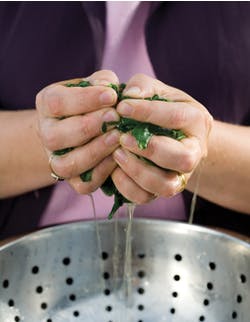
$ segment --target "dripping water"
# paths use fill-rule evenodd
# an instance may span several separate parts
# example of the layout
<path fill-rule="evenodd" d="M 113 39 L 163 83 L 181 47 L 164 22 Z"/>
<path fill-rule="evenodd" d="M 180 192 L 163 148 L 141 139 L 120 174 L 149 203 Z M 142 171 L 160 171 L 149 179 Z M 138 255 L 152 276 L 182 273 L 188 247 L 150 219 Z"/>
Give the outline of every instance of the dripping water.
<path fill-rule="evenodd" d="M 188 223 L 191 224 L 193 224 L 195 208 L 196 208 L 197 198 L 199 188 L 201 173 L 202 172 L 203 160 L 202 160 L 199 167 L 198 172 L 197 178 L 194 191 L 191 202 L 189 217 Z"/>
<path fill-rule="evenodd" d="M 129 307 L 131 301 L 132 289 L 132 237 L 132 233 L 131 235 L 132 227 L 132 223 L 135 206 L 134 204 L 127 204 L 128 219 L 127 223 L 125 241 L 125 247 L 124 264 L 123 279 L 124 291 L 125 299 Z"/>
<path fill-rule="evenodd" d="M 89 194 L 93 211 L 95 226 L 96 240 L 98 255 L 98 257 L 97 257 L 100 264 L 100 275 L 99 273 L 100 279 L 100 284 L 101 292 L 105 289 L 105 285 L 104 281 L 101 277 L 103 273 L 104 269 L 103 265 L 103 261 L 101 260 L 102 256 L 102 249 L 100 233 L 100 229 L 97 217 L 96 209 L 94 199 L 92 195 L 93 194 Z"/>

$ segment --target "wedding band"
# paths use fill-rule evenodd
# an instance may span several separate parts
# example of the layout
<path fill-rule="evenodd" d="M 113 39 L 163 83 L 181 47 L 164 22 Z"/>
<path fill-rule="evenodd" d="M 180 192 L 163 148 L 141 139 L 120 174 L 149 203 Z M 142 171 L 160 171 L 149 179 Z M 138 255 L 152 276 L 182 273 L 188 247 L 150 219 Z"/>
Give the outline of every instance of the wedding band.
<path fill-rule="evenodd" d="M 182 173 L 180 173 L 176 176 L 178 176 L 178 179 L 180 183 L 180 186 L 178 190 L 178 193 L 182 192 L 185 188 L 187 183 L 187 181 L 185 175 Z"/>
<path fill-rule="evenodd" d="M 58 181 L 63 181 L 66 179 L 62 177 L 61 177 L 55 173 L 53 169 L 51 164 L 53 159 L 53 154 L 51 154 L 49 158 L 49 165 L 51 173 L 50 174 L 53 179 L 57 182 Z"/>

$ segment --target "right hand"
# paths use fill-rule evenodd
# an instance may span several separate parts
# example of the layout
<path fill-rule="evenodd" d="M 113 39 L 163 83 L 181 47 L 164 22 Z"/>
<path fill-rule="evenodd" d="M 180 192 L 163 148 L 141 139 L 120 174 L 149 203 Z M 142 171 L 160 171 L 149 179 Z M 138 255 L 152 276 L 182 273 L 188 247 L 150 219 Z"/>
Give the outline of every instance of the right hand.
<path fill-rule="evenodd" d="M 66 87 L 65 84 L 72 83 L 79 83 L 82 79 L 69 80 L 47 86 L 38 93 L 36 99 L 36 106 L 38 113 L 38 129 L 39 135 L 49 158 L 53 156 L 51 162 L 51 166 L 54 172 L 59 176 L 65 178 L 78 193 L 85 194 L 91 193 L 101 186 L 117 165 L 110 154 L 119 146 L 119 131 L 112 129 L 103 135 L 101 130 L 103 122 L 119 120 L 119 115 L 113 107 L 116 103 L 117 99 L 117 93 L 111 88 L 106 86 L 111 83 L 116 84 L 120 83 L 117 77 L 113 72 L 106 70 L 101 70 L 84 79 L 89 81 L 93 86 L 81 88 L 82 87 Z M 80 175 L 93 167 L 92 179 L 88 182 L 84 182 L 80 179 Z M 73 147 L 72 151 L 60 156 L 53 155 L 54 151 L 63 149 Z"/>

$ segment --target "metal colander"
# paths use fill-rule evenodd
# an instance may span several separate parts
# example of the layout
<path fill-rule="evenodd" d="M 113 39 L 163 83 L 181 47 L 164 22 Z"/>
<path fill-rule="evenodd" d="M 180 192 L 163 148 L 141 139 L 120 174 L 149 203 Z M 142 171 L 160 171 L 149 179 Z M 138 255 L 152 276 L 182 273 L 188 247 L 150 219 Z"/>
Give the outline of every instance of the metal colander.
<path fill-rule="evenodd" d="M 131 280 L 124 279 L 124 261 L 127 220 L 105 221 L 98 222 L 99 237 L 97 238 L 96 222 L 85 222 L 62 225 L 36 232 L 0 248 L 0 322 L 24 321 L 29 322 L 79 322 L 158 322 L 162 321 L 183 322 L 207 321 L 211 322 L 250 321 L 250 245 L 228 235 L 197 226 L 180 223 L 156 220 L 134 219 L 132 225 L 132 246 L 131 267 L 127 267 Z"/>

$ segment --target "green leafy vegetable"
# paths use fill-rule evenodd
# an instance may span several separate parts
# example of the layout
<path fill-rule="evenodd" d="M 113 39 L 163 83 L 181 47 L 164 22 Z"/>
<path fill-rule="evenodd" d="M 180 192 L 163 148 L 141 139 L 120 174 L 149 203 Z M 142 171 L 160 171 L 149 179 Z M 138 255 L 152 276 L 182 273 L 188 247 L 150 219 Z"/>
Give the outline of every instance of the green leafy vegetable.
<path fill-rule="evenodd" d="M 67 148 L 59 150 L 54 151 L 53 154 L 57 156 L 60 156 L 65 154 L 68 153 L 74 149 L 73 147 L 68 147 L 70 148 Z"/>
<path fill-rule="evenodd" d="M 89 182 L 93 179 L 92 178 L 93 169 L 89 169 L 91 170 L 88 170 L 84 172 L 81 174 L 80 175 L 81 180 L 84 182 Z"/>
<path fill-rule="evenodd" d="M 86 87 L 91 86 L 90 82 L 86 81 L 79 81 L 81 82 L 75 84 L 73 83 L 69 83 L 65 85 L 68 87 Z"/>
<path fill-rule="evenodd" d="M 102 125 L 102 130 L 104 133 L 107 132 L 109 127 L 111 126 L 116 128 L 123 133 L 130 132 L 132 136 L 134 136 L 140 149 L 146 149 L 150 140 L 153 135 L 167 136 L 172 138 L 178 140 L 185 138 L 185 134 L 180 130 L 163 128 L 159 126 L 155 125 L 151 123 L 141 122 L 134 120 L 130 118 L 121 117 L 119 121 L 115 122 L 104 122 Z M 110 175 L 102 185 L 101 188 L 104 193 L 109 196 L 114 196 L 114 203 L 112 208 L 108 216 L 109 219 L 111 219 L 117 210 L 125 203 L 132 203 L 128 200 L 118 191 L 113 182 Z M 133 97 L 124 96 L 123 91 L 126 85 L 127 84 L 114 85 L 116 84 L 111 84 L 108 86 L 116 91 L 118 97 L 117 104 L 122 100 L 126 99 L 130 99 Z M 92 176 L 93 168 L 79 175 L 83 182 L 88 182 L 92 180 Z M 67 87 L 86 87 L 92 85 L 87 81 L 82 81 L 77 84 L 66 84 Z M 144 98 L 145 100 L 154 101 L 156 100 L 161 101 L 169 102 L 170 100 L 155 95 L 151 97 Z M 61 150 L 55 151 L 57 153 L 62 153 L 56 155 L 61 155 L 71 151 L 74 148 L 69 148 Z M 151 165 L 157 166 L 152 161 L 145 158 L 139 156 L 139 158 Z"/>

